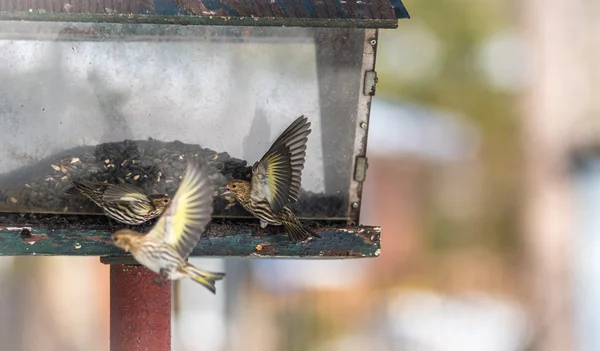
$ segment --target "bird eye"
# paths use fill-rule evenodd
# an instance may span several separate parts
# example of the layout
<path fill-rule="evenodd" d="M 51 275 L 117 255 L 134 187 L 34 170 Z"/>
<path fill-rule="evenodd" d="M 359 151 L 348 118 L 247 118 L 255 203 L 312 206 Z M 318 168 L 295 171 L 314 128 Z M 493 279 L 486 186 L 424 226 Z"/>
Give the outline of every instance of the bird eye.
<path fill-rule="evenodd" d="M 233 185 L 232 188 L 234 189 L 238 186 L 235 185 Z"/>
<path fill-rule="evenodd" d="M 118 240 L 117 237 L 112 237 L 112 240 L 115 242 Z"/>
<path fill-rule="evenodd" d="M 164 202 L 166 204 L 170 201 L 167 199 L 165 199 Z"/>

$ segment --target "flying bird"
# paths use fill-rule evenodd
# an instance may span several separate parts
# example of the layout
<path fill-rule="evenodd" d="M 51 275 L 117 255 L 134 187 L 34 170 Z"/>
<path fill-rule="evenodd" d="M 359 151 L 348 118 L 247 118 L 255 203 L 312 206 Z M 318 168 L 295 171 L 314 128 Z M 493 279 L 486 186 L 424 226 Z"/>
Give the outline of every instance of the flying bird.
<path fill-rule="evenodd" d="M 209 272 L 197 268 L 185 261 L 196 245 L 210 220 L 213 209 L 212 204 L 212 198 L 213 188 L 207 174 L 206 168 L 193 161 L 188 161 L 186 172 L 171 203 L 147 235 L 128 229 L 119 230 L 112 235 L 113 242 L 118 247 L 132 254 L 137 261 L 152 271 L 159 274 L 163 279 L 176 280 L 188 277 L 201 284 L 215 294 L 215 282 L 224 278 L 225 274 Z"/>

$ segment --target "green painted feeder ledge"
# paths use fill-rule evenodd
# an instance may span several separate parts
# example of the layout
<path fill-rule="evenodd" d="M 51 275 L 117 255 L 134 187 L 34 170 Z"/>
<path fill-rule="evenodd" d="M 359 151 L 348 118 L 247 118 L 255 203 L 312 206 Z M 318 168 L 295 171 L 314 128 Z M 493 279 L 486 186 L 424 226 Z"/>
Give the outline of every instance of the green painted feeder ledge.
<path fill-rule="evenodd" d="M 0 255 L 100 255 L 105 262 L 130 262 L 130 257 L 112 245 L 109 234 L 125 226 L 108 220 L 99 208 L 85 198 L 64 194 L 73 181 L 88 180 L 113 184 L 131 183 L 150 193 L 174 195 L 184 171 L 187 156 L 199 155 L 209 162 L 212 181 L 221 185 L 232 179 L 249 179 L 252 166 L 286 127 L 301 114 L 311 122 L 299 201 L 290 207 L 309 228 L 323 237 L 303 243 L 290 243 L 282 227 L 270 226 L 264 229 L 239 206 L 229 207 L 226 198 L 214 196 L 213 220 L 191 256 L 218 257 L 356 258 L 380 255 L 380 227 L 359 226 L 362 192 L 368 165 L 366 153 L 370 106 L 377 82 L 375 67 L 378 28 L 397 28 L 398 19 L 410 17 L 400 0 L 343 1 L 335 0 L 270 1 L 156 0 L 92 1 L 0 1 L 0 97 L 0 141 Z M 146 232 L 154 224 L 152 220 L 134 229 Z"/>

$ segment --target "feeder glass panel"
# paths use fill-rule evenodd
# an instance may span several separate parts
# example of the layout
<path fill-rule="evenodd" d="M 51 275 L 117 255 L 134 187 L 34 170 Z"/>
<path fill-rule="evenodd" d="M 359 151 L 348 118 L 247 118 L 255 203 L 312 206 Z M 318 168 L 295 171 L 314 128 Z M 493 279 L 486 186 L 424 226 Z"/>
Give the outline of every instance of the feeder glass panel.
<path fill-rule="evenodd" d="M 83 197 L 64 194 L 73 180 L 134 184 L 151 193 L 174 194 L 184 171 L 187 157 L 199 154 L 212 165 L 213 179 L 222 186 L 228 179 L 249 177 L 252 166 L 286 127 L 303 114 L 312 122 L 299 202 L 292 206 L 302 218 L 348 218 L 348 192 L 352 181 L 358 98 L 362 91 L 359 85 L 362 67 L 364 30 L 350 29 L 151 25 L 147 24 L 115 24 L 16 22 L 0 22 L 0 201 L 0 211 L 14 212 L 102 214 L 101 209 Z M 239 205 L 226 210 L 227 200 L 216 196 L 214 216 L 248 216 Z"/>

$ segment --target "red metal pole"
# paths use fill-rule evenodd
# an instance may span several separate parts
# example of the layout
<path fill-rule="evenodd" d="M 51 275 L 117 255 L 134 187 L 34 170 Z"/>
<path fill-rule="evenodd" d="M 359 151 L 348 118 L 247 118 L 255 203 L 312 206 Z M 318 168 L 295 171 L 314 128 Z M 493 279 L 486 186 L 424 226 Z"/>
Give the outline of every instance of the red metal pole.
<path fill-rule="evenodd" d="M 162 286 L 154 281 L 159 276 L 142 266 L 134 265 L 111 264 L 110 271 L 110 351 L 131 351 L 136 350 L 159 351 L 171 351 L 171 282 L 166 280 Z"/>

